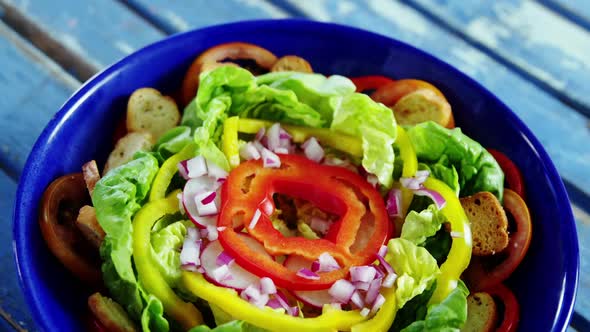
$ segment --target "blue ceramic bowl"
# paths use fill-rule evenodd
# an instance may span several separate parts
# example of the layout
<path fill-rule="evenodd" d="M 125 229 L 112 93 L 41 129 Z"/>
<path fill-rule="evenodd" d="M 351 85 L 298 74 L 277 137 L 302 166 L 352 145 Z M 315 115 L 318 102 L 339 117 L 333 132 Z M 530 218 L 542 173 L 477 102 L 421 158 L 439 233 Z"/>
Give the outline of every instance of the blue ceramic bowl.
<path fill-rule="evenodd" d="M 509 282 L 521 305 L 520 329 L 524 331 L 561 331 L 566 329 L 573 309 L 579 265 L 579 254 L 575 226 L 567 194 L 555 168 L 542 146 L 525 125 L 499 100 L 479 84 L 445 63 L 417 49 L 387 37 L 344 26 L 296 20 L 272 21 L 268 20 L 222 25 L 176 35 L 147 47 L 125 58 L 92 78 L 71 97 L 47 126 L 32 149 L 21 178 L 17 194 L 14 218 L 15 253 L 23 291 L 33 316 L 40 329 L 48 331 L 81 331 L 89 291 L 75 281 L 49 252 L 41 236 L 37 221 L 38 207 L 43 191 L 52 180 L 67 173 L 79 172 L 83 163 L 94 158 L 101 164 L 112 148 L 111 138 L 117 120 L 123 114 L 128 96 L 137 88 L 151 86 L 171 94 L 179 88 L 183 75 L 195 56 L 211 46 L 229 41 L 246 41 L 266 47 L 277 55 L 296 54 L 307 59 L 318 73 L 352 75 L 380 74 L 397 78 L 416 78 L 430 81 L 443 92 L 453 107 L 456 123 L 468 134 L 486 146 L 503 151 L 524 171 L 529 206 L 534 222 L 534 234 L 529 253 Z"/>

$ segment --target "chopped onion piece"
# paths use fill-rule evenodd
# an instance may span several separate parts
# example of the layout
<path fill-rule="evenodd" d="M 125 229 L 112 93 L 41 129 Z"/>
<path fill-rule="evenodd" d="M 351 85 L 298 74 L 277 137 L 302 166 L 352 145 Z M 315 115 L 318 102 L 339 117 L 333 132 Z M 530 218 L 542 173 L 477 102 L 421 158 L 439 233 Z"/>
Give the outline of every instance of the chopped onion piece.
<path fill-rule="evenodd" d="M 217 231 L 220 232 L 221 232 L 227 229 L 227 227 L 225 226 L 219 226 L 218 228 L 217 226 Z"/>
<path fill-rule="evenodd" d="M 277 293 L 277 289 L 272 279 L 271 279 L 267 277 L 264 277 L 260 279 L 260 288 L 262 293 L 265 294 L 273 294 Z"/>
<path fill-rule="evenodd" d="M 208 191 L 196 195 L 194 199 L 195 200 L 197 212 L 199 216 L 208 216 L 213 215 L 218 213 L 218 208 L 214 200 L 216 195 L 215 191 Z"/>
<path fill-rule="evenodd" d="M 208 225 L 206 229 L 207 233 L 207 238 L 209 241 L 213 241 L 217 240 L 218 236 L 218 231 L 216 226 L 212 225 Z"/>
<path fill-rule="evenodd" d="M 382 245 L 378 253 L 379 256 L 384 257 L 385 257 L 388 251 L 388 247 L 386 245 Z"/>
<path fill-rule="evenodd" d="M 354 285 L 357 290 L 361 290 L 366 291 L 368 290 L 370 286 L 370 282 L 363 282 L 357 281 L 352 283 L 354 284 Z"/>
<path fill-rule="evenodd" d="M 276 152 L 275 150 L 280 147 L 280 125 L 279 123 L 275 123 L 269 127 L 266 133 L 267 141 L 267 148 L 272 151 Z"/>
<path fill-rule="evenodd" d="M 312 271 L 315 272 L 328 272 L 340 269 L 340 267 L 338 263 L 329 253 L 325 252 L 324 251 L 319 257 L 317 261 L 317 270 L 314 271 L 314 265 L 312 262 Z"/>
<path fill-rule="evenodd" d="M 201 239 L 196 240 L 190 237 L 191 236 L 186 236 L 184 241 L 180 255 L 180 261 L 182 266 L 188 265 L 197 267 L 201 264 L 200 260 L 201 246 Z"/>
<path fill-rule="evenodd" d="M 374 303 L 370 312 L 372 314 L 376 313 L 382 306 L 385 302 L 386 301 L 385 297 L 381 294 L 378 294 L 378 295 Z"/>
<path fill-rule="evenodd" d="M 313 280 L 319 280 L 320 278 L 320 276 L 316 273 L 306 268 L 300 268 L 302 269 L 298 270 L 296 274 L 301 277 L 306 279 Z"/>
<path fill-rule="evenodd" d="M 187 174 L 188 178 L 194 178 L 202 176 L 207 174 L 208 173 L 208 169 L 207 164 L 205 158 L 201 155 L 200 155 L 186 161 L 186 166 Z"/>
<path fill-rule="evenodd" d="M 337 302 L 345 304 L 349 302 L 355 291 L 355 286 L 348 281 L 344 279 L 339 279 L 331 286 L 328 292 L 334 299 Z"/>
<path fill-rule="evenodd" d="M 286 295 L 281 291 L 277 291 L 276 294 L 274 294 L 275 297 L 279 302 L 283 308 L 289 312 L 291 308 L 289 305 Z"/>
<path fill-rule="evenodd" d="M 385 259 L 385 258 L 378 255 L 377 256 L 378 261 L 379 259 L 380 264 L 385 270 L 387 273 L 388 274 L 396 273 L 392 267 Z"/>
<path fill-rule="evenodd" d="M 427 189 L 421 188 L 423 189 L 415 190 L 414 193 L 415 195 L 428 197 L 437 205 L 438 209 L 442 209 L 446 204 L 446 201 L 443 196 L 439 193 L 433 190 Z"/>
<path fill-rule="evenodd" d="M 279 168 L 281 165 L 280 157 L 271 151 L 265 148 L 263 148 L 261 152 L 261 154 L 263 161 L 263 167 L 270 168 Z"/>
<path fill-rule="evenodd" d="M 183 160 L 177 164 L 178 171 L 181 176 L 186 180 L 188 180 L 189 179 L 188 172 L 187 164 L 188 160 Z"/>
<path fill-rule="evenodd" d="M 261 216 L 261 212 L 260 209 L 256 209 L 256 210 L 250 222 L 248 227 L 249 229 L 253 229 L 255 227 L 259 220 Z"/>
<path fill-rule="evenodd" d="M 299 316 L 300 312 L 300 310 L 298 306 L 294 306 L 290 308 L 291 310 L 290 309 L 290 314 L 295 317 Z"/>
<path fill-rule="evenodd" d="M 365 302 L 368 304 L 373 304 L 373 303 L 379 294 L 379 291 L 382 285 L 382 280 L 380 279 L 376 279 L 371 282 L 369 287 L 367 290 L 365 297 Z"/>
<path fill-rule="evenodd" d="M 340 303 L 335 302 L 330 304 L 332 308 L 336 309 L 337 310 L 342 310 L 342 304 Z"/>
<path fill-rule="evenodd" d="M 274 152 L 278 154 L 289 154 L 289 149 L 284 147 L 279 147 L 275 149 L 274 148 Z"/>
<path fill-rule="evenodd" d="M 263 126 L 262 128 L 260 128 L 255 137 L 255 140 L 259 141 L 263 140 L 262 139 L 265 135 L 266 130 Z"/>
<path fill-rule="evenodd" d="M 216 179 L 223 179 L 227 178 L 228 174 L 228 172 L 214 163 L 208 160 L 206 160 L 208 172 L 208 175 Z"/>
<path fill-rule="evenodd" d="M 418 178 L 427 178 L 430 174 L 431 173 L 427 170 L 418 170 L 417 172 L 416 170 L 415 177 Z"/>
<path fill-rule="evenodd" d="M 213 276 L 214 280 L 220 283 L 225 282 L 223 281 L 231 280 L 232 278 L 231 274 L 230 274 L 228 265 L 224 265 L 217 267 L 212 273 L 212 278 Z"/>
<path fill-rule="evenodd" d="M 280 302 L 276 298 L 272 298 L 266 303 L 266 307 L 267 306 L 273 309 L 283 309 L 283 307 Z"/>
<path fill-rule="evenodd" d="M 368 174 L 366 178 L 367 182 L 368 182 L 375 188 L 379 187 L 378 186 L 379 181 L 377 177 L 373 174 Z"/>
<path fill-rule="evenodd" d="M 257 148 L 252 142 L 248 142 L 240 147 L 240 151 L 239 152 L 242 159 L 247 160 L 257 160 L 261 158 L 260 152 Z"/>
<path fill-rule="evenodd" d="M 234 262 L 234 258 L 225 251 L 222 251 L 218 256 L 216 259 L 216 262 L 217 266 L 228 265 Z"/>
<path fill-rule="evenodd" d="M 365 317 L 370 313 L 370 309 L 365 307 L 366 308 L 364 308 L 360 311 L 360 315 L 364 317 Z"/>
<path fill-rule="evenodd" d="M 394 284 L 398 276 L 394 273 L 389 273 L 385 278 L 382 283 L 382 287 L 389 288 L 393 287 Z"/>
<path fill-rule="evenodd" d="M 393 188 L 389 193 L 387 197 L 386 204 L 386 209 L 390 217 L 396 217 L 401 216 L 401 190 L 399 189 Z"/>
<path fill-rule="evenodd" d="M 260 206 L 258 206 L 261 212 L 268 216 L 272 215 L 272 214 L 274 211 L 274 205 L 272 201 L 272 200 L 267 197 L 265 197 L 259 205 Z"/>
<path fill-rule="evenodd" d="M 352 282 L 362 282 L 366 283 L 370 282 L 375 279 L 375 278 L 377 271 L 373 266 L 354 266 L 350 268 L 350 277 Z"/>
<path fill-rule="evenodd" d="M 262 294 L 258 288 L 259 287 L 253 286 L 255 285 L 250 285 L 242 292 L 241 296 L 246 298 L 250 303 L 256 306 L 261 308 L 263 307 L 268 303 L 269 299 L 269 295 L 267 294 Z"/>
<path fill-rule="evenodd" d="M 325 154 L 324 150 L 320 145 L 315 137 L 311 137 L 303 143 L 302 146 L 304 153 L 307 158 L 316 162 L 319 162 L 324 158 Z"/>
<path fill-rule="evenodd" d="M 280 132 L 279 136 L 281 140 L 286 139 L 290 140 L 292 139 L 292 135 L 291 135 L 286 131 L 282 128 L 280 128 Z"/>
<path fill-rule="evenodd" d="M 358 308 L 362 308 L 364 306 L 364 302 L 359 292 L 360 291 L 354 291 L 352 296 L 351 297 L 350 302 Z"/>
<path fill-rule="evenodd" d="M 313 218 L 312 216 L 310 223 L 310 227 L 315 231 L 323 235 L 327 233 L 330 228 L 332 224 L 332 222 L 314 216 Z"/>

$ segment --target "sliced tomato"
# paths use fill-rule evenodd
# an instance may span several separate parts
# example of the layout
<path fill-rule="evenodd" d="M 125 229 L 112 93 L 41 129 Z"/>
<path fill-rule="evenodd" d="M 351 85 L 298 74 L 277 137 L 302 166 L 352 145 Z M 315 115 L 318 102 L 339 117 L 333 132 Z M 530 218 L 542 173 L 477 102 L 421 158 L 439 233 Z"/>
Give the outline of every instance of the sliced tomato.
<path fill-rule="evenodd" d="M 98 252 L 82 235 L 75 225 L 75 221 L 81 207 L 90 203 L 90 199 L 82 173 L 77 173 L 63 176 L 53 181 L 46 190 L 42 199 L 39 218 L 39 222 L 43 237 L 52 253 L 61 261 L 64 266 L 80 279 L 95 286 L 101 284 L 100 259 Z"/>
<path fill-rule="evenodd" d="M 514 272 L 525 256 L 530 244 L 532 233 L 532 226 L 530 214 L 527 206 L 523 199 L 515 192 L 509 189 L 505 189 L 503 206 L 507 213 L 511 214 L 515 222 L 515 229 L 511 232 L 508 246 L 500 253 L 493 256 L 479 257 L 473 257 L 471 262 L 466 272 L 466 278 L 472 290 L 477 291 L 492 287 L 504 281 Z"/>
<path fill-rule="evenodd" d="M 508 187 L 519 195 L 524 199 L 526 199 L 525 194 L 525 188 L 523 179 L 522 174 L 517 166 L 503 153 L 497 150 L 489 148 L 488 151 L 496 160 L 502 169 L 505 174 L 505 179 Z"/>
<path fill-rule="evenodd" d="M 368 76 L 363 76 L 350 78 L 353 83 L 355 84 L 356 88 L 356 92 L 360 92 L 364 93 L 373 92 L 384 85 L 395 81 L 390 78 L 379 75 L 366 75 Z"/>
<path fill-rule="evenodd" d="M 504 315 L 502 321 L 498 325 L 496 332 L 512 332 L 517 330 L 519 320 L 520 316 L 520 307 L 518 302 L 515 296 L 510 289 L 500 283 L 484 291 L 490 294 L 497 301 L 503 305 L 504 311 L 503 309 Z"/>

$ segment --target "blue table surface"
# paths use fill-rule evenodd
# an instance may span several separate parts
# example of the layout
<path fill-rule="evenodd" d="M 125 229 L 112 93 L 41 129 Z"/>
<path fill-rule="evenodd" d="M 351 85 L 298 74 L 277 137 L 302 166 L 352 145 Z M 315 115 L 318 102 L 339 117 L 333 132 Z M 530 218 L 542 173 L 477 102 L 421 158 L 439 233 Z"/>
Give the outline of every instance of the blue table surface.
<path fill-rule="evenodd" d="M 529 127 L 544 145 L 566 184 L 577 224 L 581 255 L 581 272 L 575 312 L 568 331 L 590 331 L 590 273 L 588 238 L 590 237 L 590 131 L 590 0 L 502 0 L 494 1 L 432 0 L 334 0 L 312 1 L 280 0 L 173 1 L 159 0 L 104 0 L 95 2 L 68 0 L 0 0 L 0 92 L 0 179 L 0 222 L 5 229 L 0 235 L 0 266 L 8 267 L 8 272 L 0 273 L 0 331 L 36 330 L 21 293 L 12 254 L 11 229 L 12 211 L 17 183 L 30 149 L 42 129 L 72 92 L 99 70 L 141 47 L 174 33 L 210 25 L 249 19 L 295 17 L 346 24 L 377 32 L 407 42 L 444 60 L 480 82 L 505 102 Z"/>

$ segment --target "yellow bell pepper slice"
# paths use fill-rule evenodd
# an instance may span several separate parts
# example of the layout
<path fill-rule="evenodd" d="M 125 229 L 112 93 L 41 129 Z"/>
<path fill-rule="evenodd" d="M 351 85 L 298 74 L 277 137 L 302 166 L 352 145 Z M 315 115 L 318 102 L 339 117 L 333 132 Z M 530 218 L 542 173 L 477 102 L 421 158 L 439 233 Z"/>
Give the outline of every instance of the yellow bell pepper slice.
<path fill-rule="evenodd" d="M 324 144 L 333 148 L 347 153 L 356 157 L 362 157 L 363 155 L 362 141 L 358 138 L 350 135 L 338 133 L 326 128 L 317 128 L 305 127 L 281 124 L 281 127 L 289 133 L 295 143 L 302 143 L 310 137 L 314 137 L 319 140 Z M 262 128 L 269 128 L 274 122 L 254 119 L 247 119 L 241 118 L 238 122 L 238 131 L 244 133 L 251 134 L 255 134 Z"/>
<path fill-rule="evenodd" d="M 396 307 L 395 288 L 393 287 L 391 288 L 386 288 L 382 291 L 382 295 L 385 297 L 386 301 L 375 315 L 375 316 L 368 320 L 353 326 L 352 325 L 351 332 L 365 332 L 386 331 L 390 328 L 394 321 L 397 312 Z"/>
<path fill-rule="evenodd" d="M 230 117 L 225 120 L 223 125 L 222 144 L 222 150 L 226 157 L 229 163 L 230 169 L 237 167 L 240 163 L 239 149 L 238 136 L 238 127 L 239 117 L 235 116 L 234 117 Z"/>
<path fill-rule="evenodd" d="M 443 182 L 430 176 L 424 183 L 425 188 L 439 192 L 447 202 L 441 210 L 446 219 L 450 222 L 451 230 L 455 234 L 453 237 L 451 247 L 446 260 L 440 268 L 441 272 L 437 279 L 437 286 L 434 293 L 429 301 L 429 305 L 439 303 L 447 297 L 452 290 L 456 288 L 461 275 L 469 264 L 471 258 L 472 248 L 472 236 L 469 221 L 454 191 Z"/>
<path fill-rule="evenodd" d="M 357 310 L 351 311 L 345 311 L 336 309 L 329 305 L 325 305 L 320 316 L 309 318 L 294 317 L 272 309 L 268 307 L 260 308 L 256 307 L 240 297 L 235 290 L 217 286 L 205 280 L 202 274 L 185 271 L 183 271 L 181 279 L 184 286 L 188 291 L 212 304 L 216 305 L 220 307 L 235 319 L 239 320 L 243 320 L 251 324 L 267 330 L 284 332 L 315 331 L 319 332 L 323 331 L 348 330 L 354 325 L 366 320 Z"/>
<path fill-rule="evenodd" d="M 194 157 L 196 153 L 196 145 L 191 143 L 186 146 L 179 152 L 167 159 L 160 168 L 152 184 L 149 199 L 150 202 L 162 199 L 166 196 L 166 193 L 174 175 L 175 175 L 178 170 L 177 164 L 182 161 Z"/>
<path fill-rule="evenodd" d="M 402 177 L 410 177 L 414 176 L 418 169 L 417 157 L 412 144 L 404 129 L 401 126 L 397 126 L 397 135 L 396 142 L 400 150 L 400 156 L 403 160 Z M 413 197 L 413 191 L 404 187 L 400 187 L 401 191 L 402 218 L 404 219 Z"/>
<path fill-rule="evenodd" d="M 203 319 L 201 313 L 192 303 L 188 303 L 179 298 L 166 282 L 160 273 L 152 257 L 152 252 L 150 236 L 151 230 L 154 224 L 164 215 L 177 212 L 179 208 L 178 200 L 176 196 L 179 191 L 175 191 L 165 198 L 150 202 L 141 208 L 136 214 L 133 220 L 134 231 L 133 232 L 133 259 L 138 272 L 139 280 L 144 287 L 146 291 L 152 294 L 162 302 L 166 315 L 172 318 L 182 326 L 186 330 L 203 323 Z"/>

